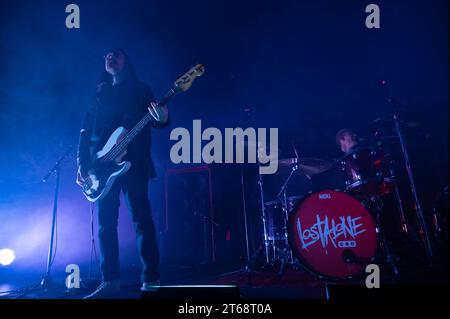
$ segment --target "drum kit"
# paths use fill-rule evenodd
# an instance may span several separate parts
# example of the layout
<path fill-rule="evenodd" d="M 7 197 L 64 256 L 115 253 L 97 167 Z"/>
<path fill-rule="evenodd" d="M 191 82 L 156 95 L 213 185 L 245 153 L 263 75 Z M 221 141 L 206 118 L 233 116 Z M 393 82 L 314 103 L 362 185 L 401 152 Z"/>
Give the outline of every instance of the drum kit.
<path fill-rule="evenodd" d="M 421 243 L 429 263 L 434 258 L 428 228 L 417 192 L 403 130 L 404 127 L 415 128 L 418 123 L 401 120 L 400 112 L 406 108 L 390 95 L 385 81 L 380 81 L 379 89 L 391 108 L 391 114 L 377 119 L 370 123 L 367 130 L 371 137 L 364 143 L 359 143 L 341 158 L 333 161 L 299 156 L 295 145 L 291 143 L 296 157 L 278 159 L 278 170 L 275 175 L 281 178 L 282 182 L 272 183 L 262 176 L 259 165 L 258 183 L 258 218 L 263 226 L 256 236 L 261 236 L 261 247 L 250 257 L 245 198 L 243 190 L 245 226 L 247 249 L 247 265 L 244 272 L 249 272 L 251 260 L 256 261 L 255 256 L 263 250 L 264 267 L 273 267 L 280 262 L 279 276 L 283 274 L 286 265 L 291 265 L 295 268 L 304 268 L 321 278 L 337 280 L 355 278 L 362 274 L 369 263 L 388 266 L 394 276 L 399 277 L 398 256 L 394 255 L 390 245 L 385 237 L 387 228 L 382 219 L 384 202 L 388 196 L 395 200 L 401 229 L 400 233 L 412 237 L 406 220 L 394 167 L 399 163 L 406 172 L 408 187 L 412 196 L 416 227 L 415 240 Z M 342 188 L 327 187 L 313 190 L 291 185 L 295 177 L 306 177 L 308 181 L 320 174 L 337 168 L 344 172 Z M 398 156 L 391 155 L 393 141 Z M 241 175 L 241 184 L 245 184 Z"/>
<path fill-rule="evenodd" d="M 389 192 L 392 188 L 389 178 L 381 175 L 382 159 L 379 152 L 363 149 L 347 155 L 338 162 L 348 177 L 346 182 L 347 186 L 345 191 L 341 191 L 328 189 L 312 193 L 288 196 L 289 183 L 294 176 L 302 175 L 311 177 L 329 170 L 333 165 L 325 160 L 314 158 L 296 158 L 280 159 L 279 164 L 279 174 L 286 175 L 285 180 L 277 195 L 277 199 L 264 202 L 261 206 L 261 214 L 264 234 L 265 262 L 269 266 L 281 261 L 280 273 L 281 275 L 286 264 L 303 266 L 320 277 L 339 278 L 347 278 L 356 276 L 362 272 L 364 266 L 372 261 L 377 251 L 378 235 L 376 220 L 361 200 L 356 199 L 359 194 L 372 195 Z M 261 196 L 264 200 L 264 184 L 260 181 Z"/>
<path fill-rule="evenodd" d="M 372 143 L 355 149 L 338 160 L 331 162 L 317 158 L 303 158 L 298 156 L 279 160 L 277 174 L 284 178 L 275 199 L 266 202 L 265 191 L 267 180 L 264 181 L 259 173 L 259 197 L 263 233 L 262 245 L 264 249 L 265 264 L 271 266 L 280 261 L 280 276 L 286 265 L 305 268 L 321 278 L 338 279 L 356 278 L 363 273 L 369 263 L 384 263 L 390 267 L 393 274 L 398 277 L 397 257 L 393 255 L 384 235 L 382 223 L 380 217 L 383 211 L 382 202 L 384 197 L 389 194 L 394 194 L 397 200 L 401 225 L 404 232 L 408 232 L 391 159 L 389 152 L 382 147 L 380 141 L 390 137 L 376 136 Z M 318 191 L 292 195 L 290 183 L 294 176 L 305 176 L 310 178 L 336 167 L 342 170 L 345 174 L 344 188 L 339 190 L 333 189 L 325 189 Z"/>

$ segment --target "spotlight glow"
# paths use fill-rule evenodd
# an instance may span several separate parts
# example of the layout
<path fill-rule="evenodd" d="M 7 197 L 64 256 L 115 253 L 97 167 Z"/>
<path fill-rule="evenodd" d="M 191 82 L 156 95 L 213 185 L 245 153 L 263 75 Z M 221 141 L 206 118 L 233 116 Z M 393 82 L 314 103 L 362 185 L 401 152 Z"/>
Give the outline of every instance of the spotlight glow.
<path fill-rule="evenodd" d="M 9 265 L 14 261 L 16 257 L 14 251 L 10 249 L 5 248 L 0 250 L 0 265 L 5 266 Z"/>

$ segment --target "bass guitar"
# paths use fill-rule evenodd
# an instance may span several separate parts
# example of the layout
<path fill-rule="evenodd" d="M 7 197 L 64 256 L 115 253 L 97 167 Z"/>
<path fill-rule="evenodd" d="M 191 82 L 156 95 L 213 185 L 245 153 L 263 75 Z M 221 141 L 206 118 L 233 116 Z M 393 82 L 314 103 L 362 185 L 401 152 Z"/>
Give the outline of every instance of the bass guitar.
<path fill-rule="evenodd" d="M 131 167 L 131 162 L 122 160 L 126 153 L 126 148 L 142 130 L 147 125 L 152 121 L 153 117 L 149 111 L 132 129 L 128 130 L 123 127 L 118 127 L 111 135 L 102 149 L 92 156 L 90 168 L 87 173 L 87 178 L 81 183 L 82 191 L 89 201 L 94 202 L 105 197 L 118 177 L 125 174 Z M 175 81 L 173 86 L 157 104 L 160 106 L 165 105 L 178 93 L 187 91 L 191 86 L 195 79 L 204 73 L 204 65 L 198 64 L 182 76 Z"/>

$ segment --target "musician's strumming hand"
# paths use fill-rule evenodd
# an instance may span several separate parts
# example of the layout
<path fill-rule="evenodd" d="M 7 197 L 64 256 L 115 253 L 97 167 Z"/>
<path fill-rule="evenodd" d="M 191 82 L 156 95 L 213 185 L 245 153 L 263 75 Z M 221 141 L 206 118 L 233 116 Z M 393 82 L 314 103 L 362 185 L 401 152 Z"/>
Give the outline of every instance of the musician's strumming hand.
<path fill-rule="evenodd" d="M 149 111 L 153 118 L 158 122 L 162 124 L 166 123 L 168 120 L 168 109 L 166 105 L 162 106 L 160 106 L 156 103 L 155 102 L 151 102 L 149 107 L 148 108 Z"/>
<path fill-rule="evenodd" d="M 80 166 L 78 167 L 76 183 L 80 186 L 84 186 L 83 185 L 85 182 L 90 180 L 88 173 L 84 170 L 82 170 Z"/>

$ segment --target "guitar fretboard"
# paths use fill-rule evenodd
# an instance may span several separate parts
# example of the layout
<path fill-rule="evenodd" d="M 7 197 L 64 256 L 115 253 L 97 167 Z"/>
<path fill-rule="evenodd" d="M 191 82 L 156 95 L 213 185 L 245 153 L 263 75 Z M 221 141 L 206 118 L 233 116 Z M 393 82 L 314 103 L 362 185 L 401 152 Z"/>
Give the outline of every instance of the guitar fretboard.
<path fill-rule="evenodd" d="M 103 158 L 102 161 L 112 161 L 118 156 L 124 152 L 127 147 L 135 138 L 146 126 L 149 123 L 153 120 L 153 116 L 148 112 L 129 132 L 128 131 L 122 141 L 118 144 L 110 151 L 108 155 Z M 170 100 L 172 98 L 179 92 L 176 88 L 172 88 L 163 98 L 158 104 L 158 106 L 162 106 L 167 104 Z"/>

